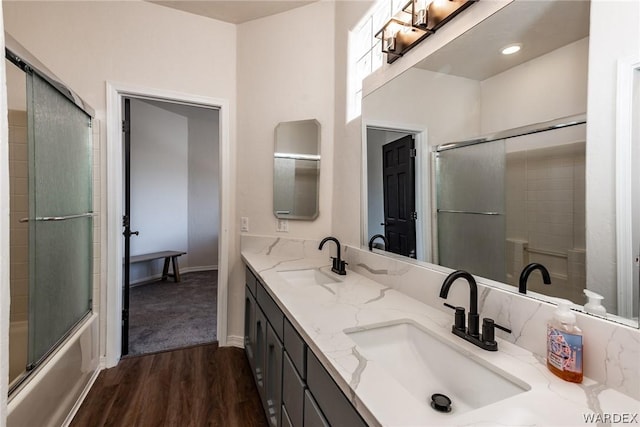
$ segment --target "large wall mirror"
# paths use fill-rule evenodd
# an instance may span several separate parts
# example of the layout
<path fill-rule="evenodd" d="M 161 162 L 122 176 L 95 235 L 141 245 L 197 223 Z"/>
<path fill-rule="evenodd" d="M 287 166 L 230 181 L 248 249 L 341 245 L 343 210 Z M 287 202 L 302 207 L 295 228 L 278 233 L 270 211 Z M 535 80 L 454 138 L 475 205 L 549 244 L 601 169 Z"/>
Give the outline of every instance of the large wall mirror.
<path fill-rule="evenodd" d="M 320 122 L 313 120 L 282 122 L 277 125 L 275 131 L 274 172 L 274 215 L 280 219 L 313 220 L 318 216 L 319 212 L 320 146 Z"/>
<path fill-rule="evenodd" d="M 595 85 L 589 66 L 600 49 L 606 49 L 603 23 L 593 28 L 593 12 L 604 8 L 587 0 L 567 1 L 522 1 L 512 2 L 381 87 L 367 94 L 362 102 L 364 180 L 362 245 L 367 245 L 372 237 L 381 233 L 387 240 L 377 238 L 373 247 L 452 269 L 464 269 L 487 279 L 487 283 L 518 293 L 521 272 L 530 262 L 544 265 L 551 275 L 551 285 L 545 285 L 538 271 L 529 275 L 526 296 L 552 301 L 549 297 L 565 298 L 580 306 L 586 303 L 585 288 L 603 296 L 608 319 L 638 326 L 638 280 L 617 286 L 616 261 L 637 278 L 637 246 L 626 261 L 616 258 L 615 198 L 602 197 L 601 207 L 611 214 L 606 219 L 589 215 L 587 200 L 605 194 L 593 183 L 613 182 L 609 191 L 615 193 L 616 169 L 608 160 L 600 160 L 598 134 L 590 124 L 601 118 L 590 113 L 589 93 Z M 636 25 L 629 32 L 637 35 L 640 16 L 615 25 Z M 610 8 L 632 8 L 631 3 L 615 2 Z M 520 50 L 507 56 L 501 50 L 516 45 Z M 624 310 L 619 301 L 632 300 Z M 601 230 L 611 230 L 603 240 Z M 610 110 L 616 109 L 614 93 Z M 593 32 L 599 32 L 595 42 Z"/>

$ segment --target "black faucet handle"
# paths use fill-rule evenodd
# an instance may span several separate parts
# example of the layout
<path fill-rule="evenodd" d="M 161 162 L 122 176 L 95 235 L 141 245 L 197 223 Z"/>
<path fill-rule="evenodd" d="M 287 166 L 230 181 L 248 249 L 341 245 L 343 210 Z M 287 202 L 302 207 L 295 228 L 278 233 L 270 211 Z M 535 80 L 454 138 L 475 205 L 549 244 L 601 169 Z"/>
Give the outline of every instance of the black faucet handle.
<path fill-rule="evenodd" d="M 494 323 L 494 326 L 499 329 L 508 333 L 512 333 L 512 330 L 503 326 L 500 325 L 496 323 Z"/>
<path fill-rule="evenodd" d="M 505 327 L 495 323 L 494 319 L 488 318 L 484 318 L 482 328 L 482 341 L 489 343 L 495 342 L 495 327 L 506 332 L 511 333 L 512 331 Z"/>
<path fill-rule="evenodd" d="M 465 308 L 460 306 L 454 306 L 447 303 L 443 303 L 444 306 L 455 310 L 454 324 L 453 328 L 459 331 L 464 332 L 466 331 L 465 318 Z"/>

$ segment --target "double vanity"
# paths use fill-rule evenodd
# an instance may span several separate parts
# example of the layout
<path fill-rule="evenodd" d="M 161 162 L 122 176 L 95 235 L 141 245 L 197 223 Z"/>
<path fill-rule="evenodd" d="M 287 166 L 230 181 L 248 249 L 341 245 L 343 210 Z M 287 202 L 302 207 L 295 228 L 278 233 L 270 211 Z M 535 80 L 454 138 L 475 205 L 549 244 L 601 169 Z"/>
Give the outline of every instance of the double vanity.
<path fill-rule="evenodd" d="M 366 426 L 497 425 L 584 425 L 591 416 L 640 412 L 640 401 L 586 377 L 582 384 L 567 383 L 550 373 L 543 358 L 502 338 L 507 332 L 495 330 L 497 351 L 488 351 L 453 333 L 454 310 L 436 308 L 361 273 L 363 268 L 372 273 L 377 273 L 362 262 L 362 256 L 376 256 L 358 248 L 346 247 L 345 256 L 350 263 L 346 275 L 334 274 L 328 246 L 320 251 L 317 242 L 248 237 L 243 239 L 242 256 L 246 264 L 245 325 L 245 349 L 271 426 Z M 470 290 L 464 280 L 450 288 L 464 294 L 466 305 Z M 439 295 L 441 282 L 425 284 L 424 292 Z M 438 297 L 440 304 L 448 301 Z"/>

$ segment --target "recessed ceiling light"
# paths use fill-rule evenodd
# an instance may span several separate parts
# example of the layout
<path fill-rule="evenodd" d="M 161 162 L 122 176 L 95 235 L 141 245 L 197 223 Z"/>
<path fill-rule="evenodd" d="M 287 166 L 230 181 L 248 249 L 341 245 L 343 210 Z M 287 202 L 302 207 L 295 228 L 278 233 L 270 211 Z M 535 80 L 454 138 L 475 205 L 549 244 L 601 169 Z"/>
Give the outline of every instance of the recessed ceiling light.
<path fill-rule="evenodd" d="M 504 55 L 510 55 L 515 53 L 521 50 L 522 46 L 521 44 L 511 44 L 501 49 L 501 53 Z"/>

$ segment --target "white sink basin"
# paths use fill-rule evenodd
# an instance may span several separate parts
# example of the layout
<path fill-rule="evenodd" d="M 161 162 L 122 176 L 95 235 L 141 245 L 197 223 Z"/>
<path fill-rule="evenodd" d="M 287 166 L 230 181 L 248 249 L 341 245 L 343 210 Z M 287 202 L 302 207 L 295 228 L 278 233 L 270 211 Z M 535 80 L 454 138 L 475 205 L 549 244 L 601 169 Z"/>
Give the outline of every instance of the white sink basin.
<path fill-rule="evenodd" d="M 298 287 L 326 285 L 339 282 L 340 281 L 330 276 L 319 269 L 307 269 L 303 270 L 280 271 L 278 274 L 291 284 Z"/>
<path fill-rule="evenodd" d="M 458 414 L 482 407 L 529 390 L 530 386 L 481 360 L 477 360 L 463 353 L 419 325 L 409 320 L 380 324 L 348 329 L 344 331 L 357 345 L 361 354 L 369 361 L 377 363 L 401 384 L 411 395 L 431 407 L 431 396 L 435 394 L 444 394 L 452 400 L 450 414 Z"/>

